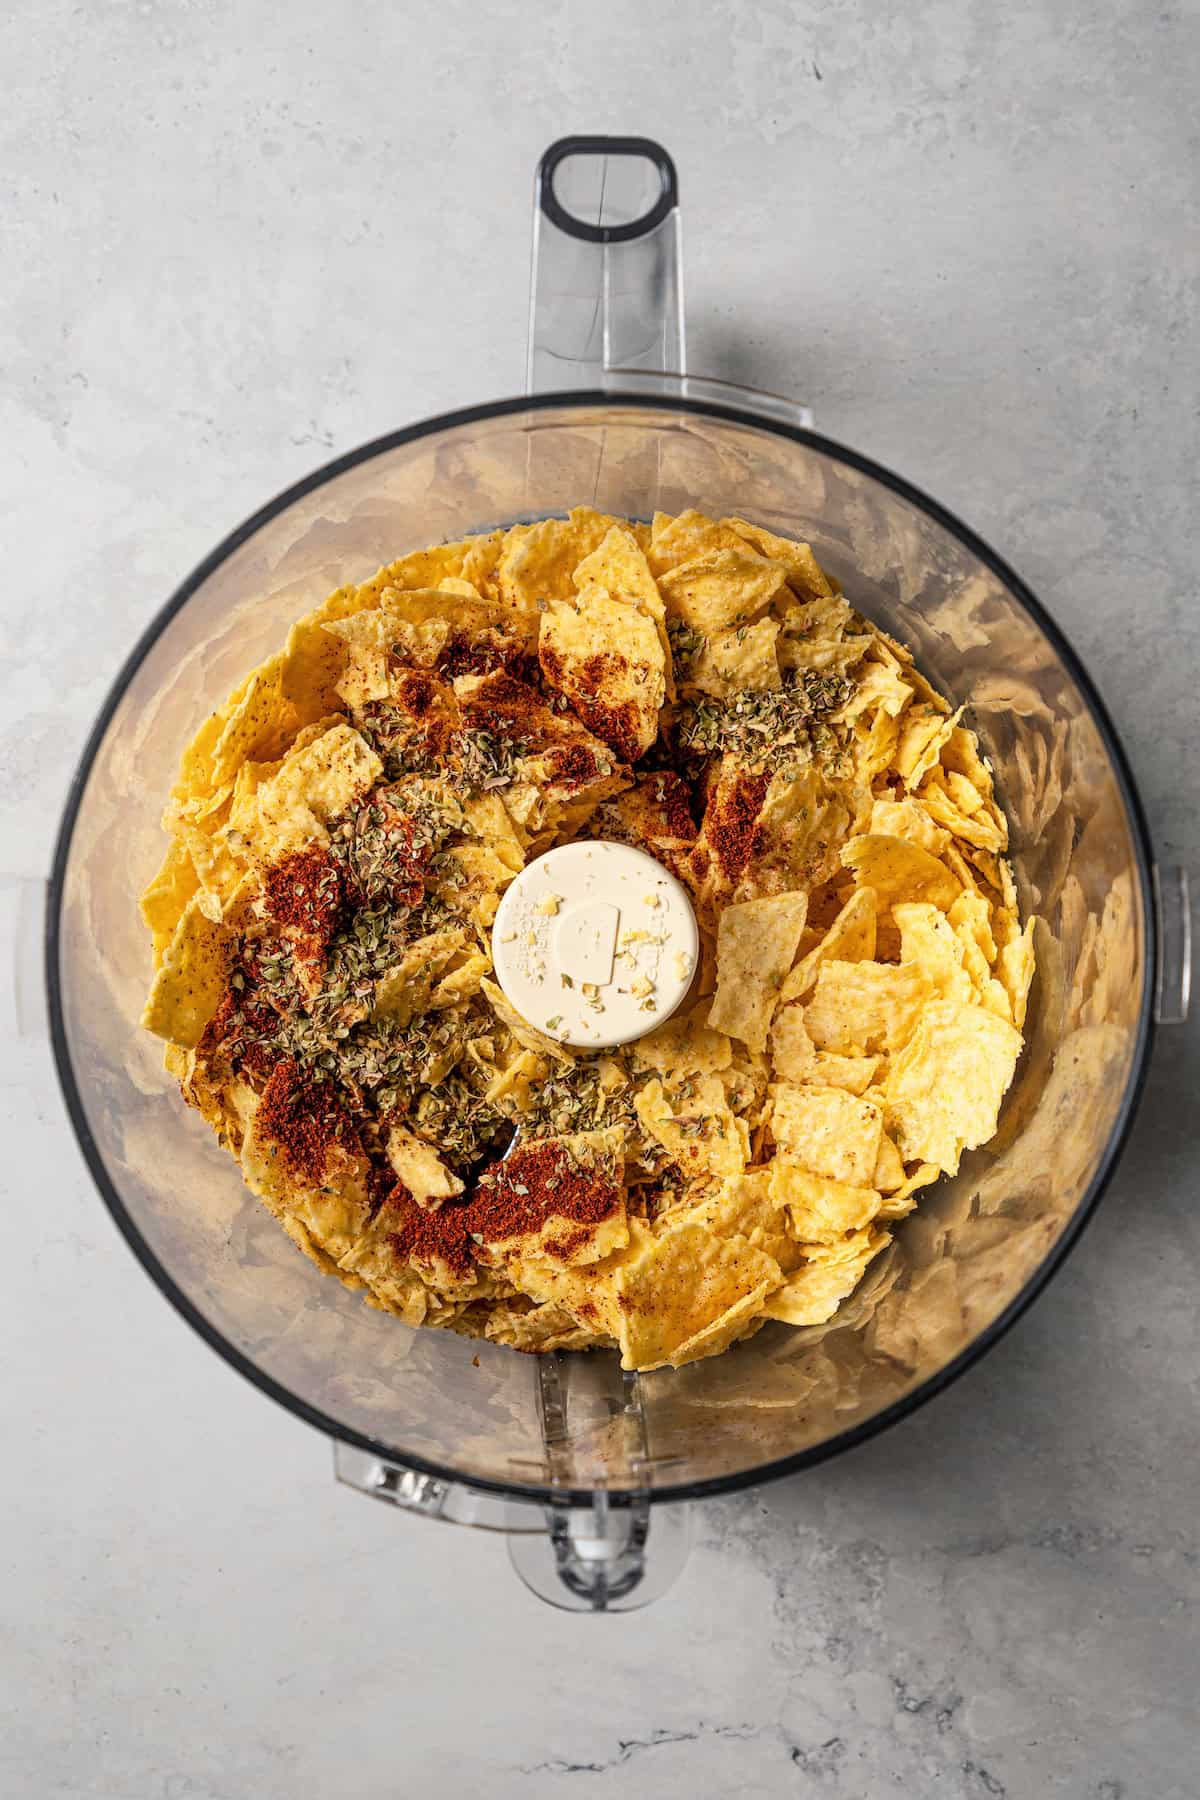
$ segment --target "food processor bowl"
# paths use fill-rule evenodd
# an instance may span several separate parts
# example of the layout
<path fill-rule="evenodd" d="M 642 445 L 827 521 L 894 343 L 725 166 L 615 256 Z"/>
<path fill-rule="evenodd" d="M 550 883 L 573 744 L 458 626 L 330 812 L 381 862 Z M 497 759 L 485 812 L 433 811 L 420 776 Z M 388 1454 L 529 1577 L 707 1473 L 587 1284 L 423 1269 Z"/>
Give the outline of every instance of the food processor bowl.
<path fill-rule="evenodd" d="M 519 1571 L 544 1596 L 581 1609 L 640 1605 L 670 1581 L 687 1548 L 682 1502 L 799 1470 L 893 1423 L 941 1388 L 995 1341 L 1059 1265 L 1100 1196 L 1127 1133 L 1150 1053 L 1154 1015 L 1181 1011 L 1187 910 L 1172 880 L 1158 895 L 1147 831 L 1123 751 L 1075 652 L 1023 583 L 970 531 L 900 477 L 806 428 L 790 405 L 683 376 L 676 179 L 664 152 L 639 140 L 566 140 L 543 159 L 537 194 L 530 376 L 541 389 L 562 366 L 586 385 L 480 405 L 397 431 L 334 461 L 281 495 L 231 534 L 180 587 L 131 653 L 93 731 L 67 798 L 46 916 L 52 1040 L 68 1108 L 89 1168 L 120 1229 L 162 1291 L 220 1354 L 262 1389 L 336 1442 L 339 1476 L 385 1500 L 437 1517 L 509 1529 Z M 160 812 L 183 746 L 245 673 L 280 646 L 294 617 L 409 549 L 585 504 L 634 519 L 693 506 L 716 516 L 736 513 L 809 543 L 861 611 L 911 647 L 921 668 L 966 714 L 995 770 L 1021 906 L 1039 918 L 1026 1047 L 994 1141 L 929 1191 L 828 1327 L 770 1327 L 714 1361 L 630 1376 L 610 1353 L 530 1355 L 441 1331 L 410 1330 L 323 1275 L 292 1246 L 161 1066 L 161 1045 L 138 1027 L 151 961 L 136 898 L 161 858 Z"/>

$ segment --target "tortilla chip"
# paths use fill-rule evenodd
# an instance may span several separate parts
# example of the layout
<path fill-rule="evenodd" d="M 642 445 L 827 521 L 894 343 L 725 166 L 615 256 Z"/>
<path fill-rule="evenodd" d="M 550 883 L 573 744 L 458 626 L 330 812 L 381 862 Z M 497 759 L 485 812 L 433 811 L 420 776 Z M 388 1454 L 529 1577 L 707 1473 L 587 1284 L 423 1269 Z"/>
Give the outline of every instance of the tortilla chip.
<path fill-rule="evenodd" d="M 785 1273 L 797 1266 L 801 1259 L 797 1244 L 788 1231 L 783 1213 L 771 1197 L 772 1167 L 754 1168 L 726 1180 L 717 1191 L 708 1195 L 698 1204 L 677 1215 L 681 1219 L 701 1224 L 724 1240 L 738 1235 L 774 1259 Z"/>
<path fill-rule="evenodd" d="M 573 572 L 573 584 L 581 597 L 591 589 L 599 589 L 615 600 L 634 607 L 650 619 L 663 620 L 665 610 L 664 603 L 644 552 L 628 529 L 614 523 L 593 551 L 580 561 Z"/>
<path fill-rule="evenodd" d="M 915 1208 L 916 1202 L 913 1196 L 917 1190 L 940 1179 L 942 1172 L 934 1163 L 922 1163 L 896 1188 L 887 1192 L 883 1197 L 878 1216 L 879 1221 L 894 1221 L 904 1217 Z"/>
<path fill-rule="evenodd" d="M 177 838 L 170 843 L 161 867 L 141 895 L 139 905 L 143 919 L 152 933 L 157 968 L 163 951 L 170 942 L 186 904 L 197 891 L 199 881 L 187 847 L 181 839 Z"/>
<path fill-rule="evenodd" d="M 681 563 L 657 578 L 669 617 L 676 617 L 705 636 L 746 625 L 763 612 L 786 586 L 786 572 L 777 564 L 767 561 L 746 547 L 711 550 Z"/>
<path fill-rule="evenodd" d="M 835 590 L 807 543 L 779 536 L 762 527 L 737 517 L 729 517 L 721 521 L 722 525 L 730 529 L 764 555 L 785 568 L 789 585 L 803 596 L 815 598 L 832 596 Z"/>
<path fill-rule="evenodd" d="M 864 1095 L 874 1080 L 882 1059 L 879 1055 L 847 1055 L 822 1050 L 815 1053 L 812 1068 L 806 1080 L 811 1086 L 840 1088 L 851 1094 Z"/>
<path fill-rule="evenodd" d="M 807 910 L 807 896 L 803 893 L 790 893 L 728 906 L 720 917 L 717 941 L 717 988 L 709 1016 L 710 1026 L 742 1040 L 753 1050 L 763 1050 L 783 979 L 796 953 Z"/>
<path fill-rule="evenodd" d="M 996 1131 L 1001 1102 L 1013 1076 L 1023 1042 L 1019 1031 L 982 1007 L 938 999 L 927 1004 L 913 1038 L 893 1059 L 884 1086 L 887 1126 L 906 1162 L 916 1160 L 935 1164 L 949 1174 L 957 1171 L 962 1152 L 985 1143 Z"/>
<path fill-rule="evenodd" d="M 838 870 L 836 846 L 850 824 L 850 814 L 841 790 L 814 767 L 791 766 L 771 776 L 748 846 L 749 855 L 734 894 L 739 901 L 796 890 L 809 891 Z"/>
<path fill-rule="evenodd" d="M 706 638 L 702 647 L 687 665 L 681 680 L 684 686 L 694 688 L 719 698 L 727 698 L 741 691 L 773 691 L 781 686 L 782 680 L 775 648 L 779 627 L 775 619 L 765 616 L 756 623 L 716 632 Z"/>
<path fill-rule="evenodd" d="M 846 962 L 828 959 L 819 968 L 815 990 L 805 1009 L 805 1021 L 813 1042 L 818 1048 L 843 1054 L 896 1049 L 912 1035 L 923 1006 L 932 992 L 929 981 L 916 963 L 903 963 L 898 966 L 870 961 Z"/>
<path fill-rule="evenodd" d="M 703 1002 L 684 1013 L 677 1013 L 654 1031 L 634 1043 L 631 1048 L 635 1061 L 675 1079 L 718 1072 L 729 1067 L 732 1061 L 732 1045 L 729 1037 L 709 1025 L 709 1002 Z"/>
<path fill-rule="evenodd" d="M 746 540 L 736 532 L 693 508 L 689 508 L 674 516 L 656 512 L 653 519 L 647 557 L 657 579 L 679 565 L 707 552 L 724 549 L 741 550 L 746 548 Z"/>
<path fill-rule="evenodd" d="M 549 1213 L 534 1230 L 515 1230 L 508 1238 L 491 1237 L 489 1251 L 502 1260 L 517 1256 L 525 1268 L 531 1260 L 572 1268 L 599 1264 L 630 1243 L 625 1196 L 625 1134 L 623 1126 L 614 1126 L 518 1143 L 480 1179 L 481 1183 L 496 1181 L 518 1198 L 530 1184 L 546 1177 L 536 1172 L 548 1153 L 558 1152 L 563 1173 L 574 1179 L 585 1177 L 594 1197 L 605 1206 L 602 1216 L 586 1223 L 565 1214 Z"/>
<path fill-rule="evenodd" d="M 883 1118 L 880 1108 L 869 1099 L 856 1097 L 843 1090 L 778 1083 L 772 1090 L 771 1131 L 779 1150 L 815 1174 L 858 1187 L 869 1186 L 878 1160 Z"/>
<path fill-rule="evenodd" d="M 478 593 L 488 595 L 493 592 L 502 546 L 507 540 L 504 534 L 498 530 L 412 552 L 384 567 L 360 593 L 369 603 L 387 587 L 403 590 L 440 588 L 446 579 L 466 580 Z"/>
<path fill-rule="evenodd" d="M 806 1026 L 803 1007 L 792 1005 L 780 1009 L 775 1014 L 770 1035 L 770 1050 L 773 1072 L 778 1079 L 794 1083 L 801 1082 L 811 1075 L 815 1061 L 814 1045 Z"/>
<path fill-rule="evenodd" d="M 832 1318 L 841 1302 L 853 1292 L 868 1264 L 889 1241 L 888 1232 L 869 1226 L 836 1245 L 814 1247 L 804 1265 L 766 1299 L 763 1310 L 768 1317 L 795 1326 L 820 1325 Z"/>
<path fill-rule="evenodd" d="M 707 1353 L 714 1353 L 732 1312 L 738 1325 L 756 1312 L 766 1294 L 782 1280 L 778 1263 L 740 1236 L 725 1242 L 702 1226 L 684 1221 L 655 1233 L 636 1219 L 630 1221 L 630 1249 L 612 1280 L 619 1304 L 619 1338 L 623 1368 L 648 1370 Z"/>
<path fill-rule="evenodd" d="M 804 997 L 815 983 L 821 965 L 829 959 L 848 962 L 874 959 L 876 949 L 876 931 L 877 898 L 874 888 L 863 885 L 855 889 L 817 945 L 807 953 L 786 978 L 781 991 L 781 1002 L 785 1004 Z"/>
<path fill-rule="evenodd" d="M 625 762 L 636 760 L 655 740 L 658 730 L 658 715 L 665 698 L 666 657 L 656 620 L 635 602 L 609 592 L 594 580 L 587 582 L 572 600 L 552 600 L 542 615 L 538 655 L 547 684 L 568 699 L 577 716 Z M 631 539 L 629 548 L 641 559 Z"/>
<path fill-rule="evenodd" d="M 282 696 L 283 655 L 276 655 L 253 672 L 237 702 L 228 713 L 212 751 L 211 782 L 214 787 L 233 780 L 241 764 L 250 760 L 268 760 L 281 753 L 297 725 L 294 710 Z"/>
<path fill-rule="evenodd" d="M 1035 968 L 1033 936 L 1036 920 L 1031 916 L 1020 935 L 1005 945 L 999 951 L 996 964 L 996 973 L 1008 996 L 1013 1023 L 1020 1031 L 1025 1025 L 1028 996 Z"/>
<path fill-rule="evenodd" d="M 942 749 L 948 742 L 961 717 L 963 707 L 948 718 L 930 702 L 925 701 L 914 705 L 906 715 L 901 728 L 900 738 L 894 765 L 910 789 L 917 788 L 929 770 L 937 764 Z"/>
<path fill-rule="evenodd" d="M 589 508 L 574 508 L 567 519 L 554 518 L 512 527 L 504 536 L 496 572 L 499 595 L 506 605 L 519 611 L 536 611 L 547 602 L 570 599 L 574 593 L 573 578 L 578 565 L 601 543 L 616 521 Z"/>
<path fill-rule="evenodd" d="M 905 1180 L 904 1164 L 897 1148 L 885 1131 L 881 1136 L 876 1165 L 871 1184 L 883 1194 L 893 1193 L 903 1187 Z"/>
<path fill-rule="evenodd" d="M 874 1219 L 880 1207 L 880 1195 L 873 1187 L 853 1185 L 814 1174 L 789 1155 L 778 1155 L 770 1166 L 770 1195 L 776 1205 L 786 1210 L 794 1235 L 801 1244 L 836 1243 L 847 1233 L 860 1230 Z"/>
<path fill-rule="evenodd" d="M 749 1132 L 744 1120 L 735 1116 L 726 1101 L 725 1089 L 718 1075 L 710 1074 L 687 1079 L 668 1089 L 656 1078 L 640 1089 L 635 1102 L 638 1119 L 647 1134 L 661 1144 L 689 1178 L 721 1179 L 740 1174 L 750 1158 Z"/>
<path fill-rule="evenodd" d="M 386 1145 L 387 1158 L 394 1172 L 420 1206 L 431 1211 L 447 1198 L 464 1192 L 464 1183 L 445 1164 L 433 1146 L 413 1133 L 401 1127 L 393 1127 L 388 1133 Z"/>
<path fill-rule="evenodd" d="M 853 871 L 859 884 L 872 887 L 882 905 L 889 907 L 896 901 L 926 900 L 947 910 L 960 894 L 962 886 L 942 861 L 904 839 L 882 834 L 869 833 L 852 839 L 840 850 L 843 866 Z"/>
<path fill-rule="evenodd" d="M 963 943 L 945 913 L 928 902 L 898 903 L 893 909 L 893 919 L 900 931 L 902 964 L 918 965 L 939 997 L 965 1003 L 971 1000 L 975 991 L 971 976 L 965 967 Z"/>
<path fill-rule="evenodd" d="M 195 894 L 185 905 L 152 984 L 141 1020 L 142 1027 L 171 1043 L 191 1049 L 198 1043 L 208 1022 L 219 1007 L 225 991 L 232 934 L 227 926 L 211 921 L 201 909 L 200 896 Z"/>
<path fill-rule="evenodd" d="M 276 860 L 286 851 L 311 840 L 327 842 L 325 824 L 373 787 L 382 773 L 382 762 L 353 727 L 342 722 L 298 752 L 289 753 L 272 776 L 260 782 L 253 797 L 258 829 L 245 848 L 264 862 Z"/>
<path fill-rule="evenodd" d="M 939 855 L 949 842 L 949 833 L 941 826 L 935 823 L 923 803 L 923 798 L 909 797 L 902 800 L 875 799 L 870 818 L 869 830 L 872 834 L 889 835 L 905 839 L 935 856 Z"/>

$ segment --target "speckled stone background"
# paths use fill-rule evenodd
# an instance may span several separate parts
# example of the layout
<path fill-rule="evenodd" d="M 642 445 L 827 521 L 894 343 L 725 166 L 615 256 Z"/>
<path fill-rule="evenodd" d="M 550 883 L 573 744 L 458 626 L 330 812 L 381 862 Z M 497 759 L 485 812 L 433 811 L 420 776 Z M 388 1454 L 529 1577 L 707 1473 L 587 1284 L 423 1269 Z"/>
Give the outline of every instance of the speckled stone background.
<path fill-rule="evenodd" d="M 334 452 L 421 415 L 518 389 L 523 372 L 530 172 L 544 144 L 568 130 L 636 130 L 662 138 L 682 170 L 692 367 L 798 394 L 826 430 L 895 465 L 969 519 L 1041 592 L 1089 663 L 1128 743 L 1163 859 L 1200 867 L 1195 770 L 1200 639 L 1196 598 L 1200 18 L 1194 5 L 1103 0 L 672 4 L 651 0 L 344 5 L 264 0 L 11 0 L 0 16 L 3 272 L 0 459 L 4 541 L 0 834 L 5 926 L 27 973 L 38 957 L 30 920 L 73 758 L 123 654 L 174 584 L 235 520 Z M 401 1794 L 912 1796 L 912 1800 L 1178 1800 L 1200 1793 L 1197 1487 L 1197 1026 L 1162 1034 L 1138 1129 L 1108 1200 L 1061 1277 L 986 1362 L 899 1430 L 800 1479 L 702 1507 L 691 1565 L 657 1607 L 624 1620 L 554 1614 L 519 1588 L 498 1541 L 406 1519 L 332 1486 L 327 1445 L 233 1376 L 175 1317 L 116 1239 L 69 1136 L 35 1017 L 0 1040 L 0 1173 L 7 1221 L 0 1354 L 5 1471 L 0 1509 L 0 1792 L 14 1800 L 377 1800 Z"/>

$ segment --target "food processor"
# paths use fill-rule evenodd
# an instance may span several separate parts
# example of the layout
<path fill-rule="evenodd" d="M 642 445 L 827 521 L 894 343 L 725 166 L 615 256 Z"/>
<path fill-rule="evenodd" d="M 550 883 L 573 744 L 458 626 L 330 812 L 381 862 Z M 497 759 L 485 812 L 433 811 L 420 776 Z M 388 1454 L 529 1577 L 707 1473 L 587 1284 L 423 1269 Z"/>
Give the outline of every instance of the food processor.
<path fill-rule="evenodd" d="M 282 494 L 231 533 L 179 588 L 130 654 L 92 732 L 68 795 L 49 890 L 46 947 L 50 1032 L 68 1109 L 91 1174 L 129 1246 L 177 1309 L 237 1371 L 332 1440 L 340 1480 L 426 1518 L 502 1530 L 521 1578 L 544 1599 L 578 1610 L 627 1610 L 661 1594 L 687 1556 L 687 1502 L 801 1470 L 901 1420 L 994 1344 L 1060 1264 L 1099 1199 L 1125 1141 L 1149 1059 L 1155 1023 L 1184 1016 L 1190 936 L 1183 874 L 1157 871 L 1127 759 L 1077 655 L 1023 582 L 965 526 L 901 477 L 813 431 L 807 412 L 787 401 L 685 373 L 678 181 L 668 154 L 645 139 L 567 138 L 546 151 L 536 174 L 527 393 L 407 426 L 338 458 Z M 773 1325 L 717 1359 L 646 1374 L 622 1374 L 615 1353 L 528 1355 L 445 1331 L 410 1330 L 321 1273 L 295 1250 L 161 1066 L 161 1044 L 138 1028 L 151 957 L 136 898 L 161 858 L 160 813 L 183 747 L 244 674 L 280 646 L 294 617 L 408 550 L 582 505 L 634 519 L 693 506 L 718 517 L 734 513 L 806 542 L 862 612 L 906 644 L 979 735 L 1012 827 L 1011 859 L 1023 912 L 1039 917 L 1026 1047 L 994 1141 L 929 1191 L 829 1325 L 799 1330 Z"/>

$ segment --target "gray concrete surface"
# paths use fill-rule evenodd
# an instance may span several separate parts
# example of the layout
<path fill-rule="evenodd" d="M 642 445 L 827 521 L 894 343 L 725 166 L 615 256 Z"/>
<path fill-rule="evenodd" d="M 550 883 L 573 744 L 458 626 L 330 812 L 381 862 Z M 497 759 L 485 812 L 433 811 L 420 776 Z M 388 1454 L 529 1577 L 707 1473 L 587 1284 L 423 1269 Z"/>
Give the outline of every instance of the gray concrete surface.
<path fill-rule="evenodd" d="M 1196 5 L 972 0 L 971 4 L 517 4 L 417 6 L 14 0 L 0 20 L 5 89 L 0 474 L 5 543 L 0 743 L 0 868 L 9 879 L 44 876 L 62 792 L 87 726 L 129 644 L 177 580 L 231 523 L 321 460 L 395 424 L 521 385 L 531 165 L 566 130 L 643 130 L 667 142 L 682 169 L 692 366 L 801 395 L 826 430 L 897 466 L 971 520 L 1041 592 L 1088 661 L 1125 737 L 1163 854 L 1200 872 L 1195 775 L 1200 647 L 1194 568 L 1200 246 L 1194 101 L 1200 74 Z M 807 1477 L 702 1508 L 694 1559 L 673 1593 L 640 1617 L 594 1622 L 551 1613 L 519 1589 L 496 1541 L 397 1517 L 331 1485 L 327 1446 L 232 1375 L 172 1314 L 117 1239 L 70 1139 L 43 1044 L 5 1031 L 0 1065 L 7 1278 L 0 1327 L 5 1475 L 0 1503 L 0 1791 L 16 1800 L 370 1800 L 402 1793 L 913 1796 L 915 1800 L 1181 1800 L 1200 1791 L 1196 1737 L 1198 1150 L 1187 1116 L 1198 1071 L 1196 1024 L 1161 1037 L 1139 1125 L 1109 1199 L 1062 1276 L 993 1355 L 912 1422 Z"/>

